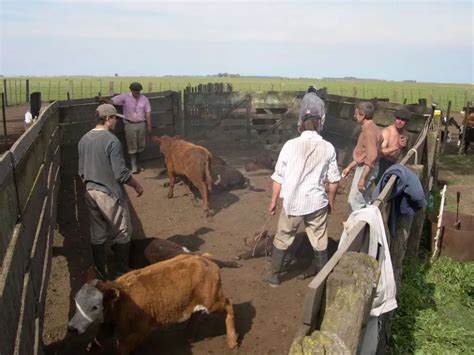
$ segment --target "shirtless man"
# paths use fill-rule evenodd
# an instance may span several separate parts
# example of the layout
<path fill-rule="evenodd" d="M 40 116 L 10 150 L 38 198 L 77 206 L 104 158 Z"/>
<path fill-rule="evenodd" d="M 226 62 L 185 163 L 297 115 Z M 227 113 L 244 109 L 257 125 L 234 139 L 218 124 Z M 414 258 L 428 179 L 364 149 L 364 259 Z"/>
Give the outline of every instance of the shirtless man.
<path fill-rule="evenodd" d="M 411 117 L 411 112 L 402 109 L 395 112 L 395 122 L 382 130 L 383 141 L 381 147 L 381 156 L 379 160 L 379 174 L 377 181 L 379 180 L 384 173 L 386 169 L 397 162 L 398 158 L 407 145 L 408 137 L 408 133 L 406 129 L 407 122 Z"/>

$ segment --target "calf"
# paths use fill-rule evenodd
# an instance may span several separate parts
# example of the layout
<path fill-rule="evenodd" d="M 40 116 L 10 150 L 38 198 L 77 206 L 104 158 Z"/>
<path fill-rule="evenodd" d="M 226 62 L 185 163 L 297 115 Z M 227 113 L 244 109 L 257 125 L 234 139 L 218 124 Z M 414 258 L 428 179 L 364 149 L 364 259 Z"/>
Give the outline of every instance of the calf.
<path fill-rule="evenodd" d="M 254 160 L 245 164 L 245 170 L 248 171 L 256 171 L 262 169 L 264 169 L 273 170 L 276 164 L 278 157 L 276 153 L 270 153 L 267 152 L 259 154 Z"/>
<path fill-rule="evenodd" d="M 185 182 L 192 192 L 192 186 L 195 186 L 199 191 L 203 200 L 203 208 L 207 213 L 209 210 L 209 194 L 212 189 L 212 180 L 209 168 L 209 162 L 212 157 L 211 153 L 205 148 L 185 141 L 177 137 L 162 136 L 160 137 L 153 136 L 152 139 L 160 145 L 160 149 L 164 156 L 170 180 L 168 198 L 172 198 L 176 176 L 180 176 L 184 177 L 183 181 Z"/>
<path fill-rule="evenodd" d="M 130 267 L 135 269 L 144 267 L 152 264 L 170 259 L 182 254 L 189 254 L 198 255 L 191 252 L 186 248 L 169 240 L 157 238 L 146 238 L 144 239 L 131 240 L 130 251 Z M 210 259 L 221 268 L 238 268 L 242 265 L 234 261 L 223 261 L 213 258 L 206 254 L 203 255 Z"/>
<path fill-rule="evenodd" d="M 202 311 L 208 313 L 220 312 L 226 314 L 226 322 L 227 343 L 230 348 L 236 348 L 238 344 L 234 323 L 234 316 L 232 304 L 224 295 L 222 291 L 220 274 L 218 266 L 209 259 L 205 257 L 194 255 L 180 255 L 172 259 L 151 265 L 142 269 L 132 271 L 111 282 L 102 282 L 95 280 L 82 286 L 75 296 L 76 310 L 75 314 L 68 324 L 68 330 L 82 333 L 93 323 L 97 320 L 103 321 L 98 334 L 104 334 L 112 328 L 116 336 L 119 355 L 128 354 L 135 349 L 154 328 L 183 322 L 188 320 L 194 312 Z"/>

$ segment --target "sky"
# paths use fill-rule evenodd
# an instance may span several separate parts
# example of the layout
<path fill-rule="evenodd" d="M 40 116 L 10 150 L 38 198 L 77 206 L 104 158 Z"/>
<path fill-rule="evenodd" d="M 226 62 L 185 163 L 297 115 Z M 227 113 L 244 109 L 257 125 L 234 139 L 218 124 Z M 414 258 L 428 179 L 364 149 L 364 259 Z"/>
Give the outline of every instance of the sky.
<path fill-rule="evenodd" d="M 244 75 L 322 78 L 346 76 L 390 80 L 414 80 L 428 82 L 461 83 L 473 83 L 474 10 L 473 1 L 448 0 L 432 1 L 425 0 L 331 1 L 310 0 L 276 1 L 173 1 L 45 0 L 0 0 L 0 74 L 6 76 L 107 75 L 136 76 L 192 75 L 208 75 L 224 72 Z"/>

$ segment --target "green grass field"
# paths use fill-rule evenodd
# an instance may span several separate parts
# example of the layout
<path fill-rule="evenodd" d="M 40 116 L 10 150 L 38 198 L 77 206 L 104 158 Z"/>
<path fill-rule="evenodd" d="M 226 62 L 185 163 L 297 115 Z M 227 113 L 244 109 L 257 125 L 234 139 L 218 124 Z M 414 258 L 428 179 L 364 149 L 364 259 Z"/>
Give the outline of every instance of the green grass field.
<path fill-rule="evenodd" d="M 43 100 L 66 100 L 68 91 L 71 98 L 77 98 L 94 97 L 99 91 L 104 95 L 128 91 L 129 84 L 133 81 L 140 81 L 144 88 L 144 92 L 172 90 L 183 90 L 187 85 L 195 86 L 199 84 L 231 82 L 235 91 L 304 91 L 311 84 L 321 87 L 327 87 L 330 94 L 368 98 L 389 98 L 391 102 L 406 103 L 415 103 L 420 98 L 427 98 L 429 106 L 433 101 L 440 104 L 442 109 L 446 110 L 448 101 L 452 100 L 452 111 L 460 111 L 467 101 L 474 101 L 474 86 L 467 84 L 448 84 L 405 82 L 366 80 L 336 80 L 277 78 L 255 77 L 182 76 L 146 77 L 85 77 L 31 77 L 5 78 L 8 98 L 8 103 L 12 105 L 26 102 L 26 78 L 30 83 L 30 92 L 41 91 Z M 4 92 L 4 85 L 1 85 L 0 92 Z"/>

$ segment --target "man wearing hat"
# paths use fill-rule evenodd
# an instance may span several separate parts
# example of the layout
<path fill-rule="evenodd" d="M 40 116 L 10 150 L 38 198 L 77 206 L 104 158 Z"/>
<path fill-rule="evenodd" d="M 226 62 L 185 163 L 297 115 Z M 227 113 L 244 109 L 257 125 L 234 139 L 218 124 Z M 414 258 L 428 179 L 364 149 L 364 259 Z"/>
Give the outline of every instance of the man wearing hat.
<path fill-rule="evenodd" d="M 393 124 L 383 129 L 381 133 L 383 138 L 381 149 L 381 156 L 379 160 L 379 172 L 377 181 L 389 167 L 397 162 L 397 160 L 404 149 L 406 148 L 408 139 L 408 133 L 406 129 L 406 126 L 411 117 L 411 112 L 402 108 L 394 113 L 395 119 Z"/>
<path fill-rule="evenodd" d="M 303 279 L 313 276 L 322 269 L 328 260 L 327 249 L 328 244 L 327 225 L 328 214 L 334 209 L 335 198 L 340 176 L 337 164 L 335 149 L 332 144 L 324 140 L 318 133 L 322 118 L 309 113 L 303 117 L 301 128 L 302 132 L 300 136 L 286 142 L 282 148 L 272 177 L 272 196 L 268 211 L 272 216 L 276 213 L 278 198 L 282 197 L 283 203 L 273 244 L 271 272 L 263 281 L 276 288 L 280 283 L 280 275 L 283 270 L 283 265 L 286 252 L 293 242 L 299 225 L 304 223 L 308 237 L 314 251 L 314 256 L 311 266 L 298 278 Z M 330 192 L 326 193 L 324 182 L 327 178 Z"/>
<path fill-rule="evenodd" d="M 151 133 L 152 128 L 151 121 L 151 108 L 150 103 L 147 97 L 141 94 L 142 86 L 139 82 L 132 82 L 130 85 L 130 93 L 125 93 L 115 96 L 110 99 L 99 98 L 101 101 L 115 105 L 123 106 L 123 110 L 124 116 L 123 120 L 124 124 L 128 152 L 130 155 L 131 167 L 132 173 L 137 173 L 143 169 L 139 167 L 139 154 L 145 149 L 146 137 L 146 132 Z"/>
<path fill-rule="evenodd" d="M 138 197 L 142 195 L 143 189 L 127 168 L 124 161 L 120 141 L 111 131 L 115 126 L 117 117 L 122 117 L 111 104 L 101 104 L 96 111 L 97 125 L 82 137 L 78 145 L 79 159 L 78 172 L 86 187 L 85 201 L 90 211 L 90 240 L 94 264 L 98 278 L 104 280 L 108 278 L 106 266 L 105 245 L 108 236 L 110 235 L 116 263 L 116 277 L 128 271 L 129 249 L 132 230 L 127 195 L 123 185 L 128 185 L 135 189 Z"/>
<path fill-rule="evenodd" d="M 317 93 L 317 88 L 312 85 L 308 88 L 307 92 L 301 100 L 298 121 L 297 126 L 298 124 L 298 131 L 302 132 L 301 125 L 302 127 L 303 118 L 309 109 L 313 116 L 319 116 L 321 119 L 319 126 L 319 132 L 321 132 L 323 128 L 325 120 L 325 105 L 323 100 L 319 97 Z"/>

